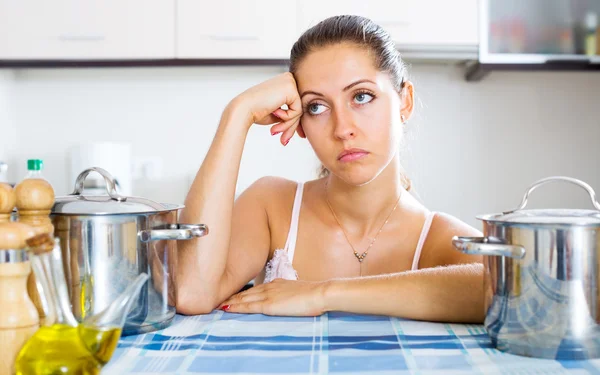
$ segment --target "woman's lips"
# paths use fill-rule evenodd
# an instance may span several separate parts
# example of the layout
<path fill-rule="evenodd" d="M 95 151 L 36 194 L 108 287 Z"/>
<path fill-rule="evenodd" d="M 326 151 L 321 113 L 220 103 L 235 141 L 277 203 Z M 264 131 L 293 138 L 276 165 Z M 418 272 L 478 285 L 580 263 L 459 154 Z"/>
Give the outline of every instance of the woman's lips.
<path fill-rule="evenodd" d="M 352 150 L 347 150 L 343 152 L 342 152 L 338 158 L 339 161 L 344 162 L 349 162 L 357 160 L 363 158 L 369 154 L 367 151 L 359 149 L 350 149 Z"/>

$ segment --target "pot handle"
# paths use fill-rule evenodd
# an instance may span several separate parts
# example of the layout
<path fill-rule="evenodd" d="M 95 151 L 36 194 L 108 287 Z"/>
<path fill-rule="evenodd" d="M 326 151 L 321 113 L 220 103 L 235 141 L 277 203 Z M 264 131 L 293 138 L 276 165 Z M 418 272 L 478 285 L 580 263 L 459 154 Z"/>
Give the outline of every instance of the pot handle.
<path fill-rule="evenodd" d="M 202 237 L 208 234 L 208 227 L 204 224 L 172 224 L 160 227 L 154 229 L 141 231 L 137 234 L 142 242 L 148 242 L 160 240 L 188 240 L 194 238 Z"/>
<path fill-rule="evenodd" d="M 107 171 L 101 168 L 97 167 L 93 167 L 87 169 L 80 173 L 76 180 L 75 185 L 74 192 L 70 195 L 81 195 L 84 189 L 84 182 L 90 172 L 96 172 L 100 174 L 104 179 L 106 183 L 106 188 L 107 192 L 111 199 L 120 202 L 126 201 L 127 197 L 122 196 L 118 194 L 116 189 L 117 183 L 113 176 Z"/>
<path fill-rule="evenodd" d="M 452 239 L 453 246 L 460 251 L 466 254 L 498 256 L 503 256 L 521 260 L 525 255 L 525 247 L 518 245 L 511 245 L 503 243 L 496 239 L 492 239 L 488 237 L 464 237 L 454 236 Z"/>
<path fill-rule="evenodd" d="M 532 185 L 530 187 L 525 194 L 518 208 L 508 211 L 502 213 L 505 214 L 509 214 L 525 208 L 530 194 L 537 188 L 543 185 L 551 182 L 562 181 L 570 183 L 581 187 L 587 191 L 595 208 L 600 211 L 600 203 L 597 202 L 595 192 L 592 187 L 588 184 L 580 180 L 574 178 L 563 176 L 554 176 L 539 180 Z"/>

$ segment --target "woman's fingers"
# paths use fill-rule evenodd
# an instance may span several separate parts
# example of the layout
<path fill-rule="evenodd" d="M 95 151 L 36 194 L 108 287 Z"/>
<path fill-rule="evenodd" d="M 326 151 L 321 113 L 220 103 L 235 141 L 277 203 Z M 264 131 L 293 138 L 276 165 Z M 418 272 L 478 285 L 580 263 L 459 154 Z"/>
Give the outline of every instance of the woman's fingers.
<path fill-rule="evenodd" d="M 292 120 L 301 115 L 301 112 L 300 114 L 291 110 L 292 109 L 285 110 L 280 108 L 276 110 L 271 114 L 278 118 L 283 122 Z"/>
<path fill-rule="evenodd" d="M 256 302 L 242 303 L 236 304 L 226 305 L 221 308 L 224 311 L 234 313 L 245 313 L 249 314 L 256 313 L 264 313 L 265 305 L 265 301 L 254 301 Z"/>
<path fill-rule="evenodd" d="M 287 145 L 289 141 L 293 136 L 300 122 L 300 118 L 296 118 L 292 123 L 287 129 L 283 131 L 283 133 L 281 137 L 281 142 L 283 145 Z"/>
<path fill-rule="evenodd" d="M 264 299 L 266 298 L 265 294 L 261 293 L 256 293 L 252 294 L 240 295 L 238 298 L 232 299 L 226 301 L 221 305 L 233 305 L 241 303 L 246 303 L 265 300 Z"/>
<path fill-rule="evenodd" d="M 246 290 L 242 292 L 236 294 L 232 296 L 222 303 L 221 305 L 234 304 L 242 302 L 252 301 L 263 298 L 264 292 L 264 285 L 259 285 Z M 259 299 L 257 296 L 261 296 Z"/>
<path fill-rule="evenodd" d="M 264 125 L 277 124 L 283 123 L 291 121 L 300 116 L 296 113 L 291 113 L 291 110 L 284 110 L 280 108 L 275 111 L 269 115 L 263 118 L 256 122 L 256 124 Z"/>
<path fill-rule="evenodd" d="M 256 124 L 264 125 L 268 125 L 282 122 L 282 120 L 278 117 L 272 114 L 269 115 L 257 121 L 256 120 Z"/>
<path fill-rule="evenodd" d="M 275 125 L 271 127 L 271 135 L 275 135 L 283 133 L 280 138 L 280 142 L 284 145 L 288 144 L 287 143 L 293 135 L 300 122 L 300 116 L 289 121 L 283 122 Z"/>
<path fill-rule="evenodd" d="M 288 107 L 288 111 L 285 111 L 289 118 L 290 119 L 301 116 L 303 112 L 301 99 L 297 91 L 297 89 L 295 85 L 295 80 L 294 82 L 294 95 L 286 100 L 286 103 Z"/>

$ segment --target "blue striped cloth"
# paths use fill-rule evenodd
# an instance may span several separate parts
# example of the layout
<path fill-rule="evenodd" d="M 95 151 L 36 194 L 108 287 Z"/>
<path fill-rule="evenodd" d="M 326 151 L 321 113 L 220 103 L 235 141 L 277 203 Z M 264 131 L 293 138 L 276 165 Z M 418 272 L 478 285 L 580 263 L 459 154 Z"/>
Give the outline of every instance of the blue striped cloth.
<path fill-rule="evenodd" d="M 460 374 L 600 374 L 600 360 L 576 361 L 562 361 L 526 358 L 503 353 L 492 348 L 489 338 L 481 325 L 444 324 L 414 321 L 378 316 L 368 316 L 339 313 L 330 313 L 317 317 L 304 318 L 233 314 L 216 311 L 207 315 L 185 317 L 177 315 L 171 326 L 163 330 L 142 335 L 122 337 L 113 357 L 101 374 L 329 374 Z"/>

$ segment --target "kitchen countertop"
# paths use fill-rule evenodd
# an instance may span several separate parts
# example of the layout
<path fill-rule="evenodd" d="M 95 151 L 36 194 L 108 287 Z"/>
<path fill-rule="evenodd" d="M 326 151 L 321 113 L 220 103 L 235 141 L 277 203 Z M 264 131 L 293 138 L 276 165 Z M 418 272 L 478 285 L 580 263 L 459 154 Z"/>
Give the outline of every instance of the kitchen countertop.
<path fill-rule="evenodd" d="M 171 326 L 163 330 L 141 335 L 122 337 L 113 357 L 103 370 L 103 374 L 289 374 L 430 374 L 600 374 L 600 360 L 562 361 L 528 358 L 507 354 L 492 348 L 489 338 L 482 325 L 446 324 L 414 321 L 380 316 L 370 316 L 341 313 L 330 313 L 315 317 L 270 317 L 262 315 L 243 315 L 216 311 L 208 315 L 186 316 L 177 315 Z"/>

